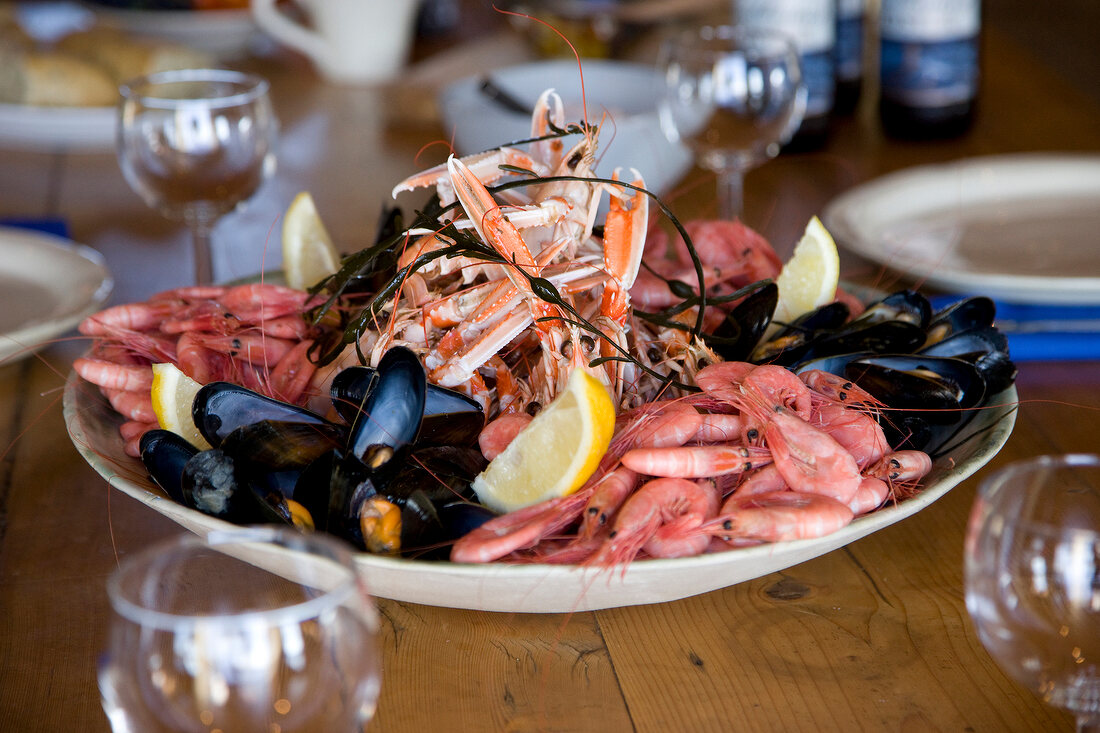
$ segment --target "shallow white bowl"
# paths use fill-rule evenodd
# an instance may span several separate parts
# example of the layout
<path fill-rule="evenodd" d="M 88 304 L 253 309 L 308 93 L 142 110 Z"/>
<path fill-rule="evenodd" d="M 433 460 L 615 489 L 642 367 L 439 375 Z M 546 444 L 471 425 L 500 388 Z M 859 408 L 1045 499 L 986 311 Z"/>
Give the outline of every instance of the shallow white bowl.
<path fill-rule="evenodd" d="M 656 69 L 648 66 L 617 61 L 583 60 L 583 78 L 589 122 L 600 125 L 597 174 L 609 178 L 616 167 L 635 168 L 642 174 L 648 189 L 658 194 L 666 193 L 691 167 L 691 154 L 683 145 L 670 143 L 661 132 L 655 101 L 659 77 Z M 459 154 L 467 155 L 530 137 L 531 115 L 510 110 L 480 91 L 482 82 L 486 77 L 513 98 L 531 107 L 546 88 L 555 88 L 565 104 L 567 124 L 581 120 L 582 85 L 577 62 L 558 60 L 530 63 L 491 71 L 453 83 L 441 92 L 440 103 L 447 132 L 454 135 L 454 144 Z"/>

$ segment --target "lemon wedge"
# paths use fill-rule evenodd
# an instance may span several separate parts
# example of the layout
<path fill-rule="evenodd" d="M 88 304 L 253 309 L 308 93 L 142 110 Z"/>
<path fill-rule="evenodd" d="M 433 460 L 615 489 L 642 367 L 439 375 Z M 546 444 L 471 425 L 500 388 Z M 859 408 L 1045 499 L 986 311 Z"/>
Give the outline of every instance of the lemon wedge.
<path fill-rule="evenodd" d="M 152 365 L 153 377 L 151 396 L 154 412 L 161 428 L 171 431 L 181 436 L 195 446 L 203 450 L 212 448 L 199 431 L 192 418 L 192 405 L 196 394 L 202 385 L 189 377 L 172 363 L 158 363 Z"/>
<path fill-rule="evenodd" d="M 330 236 L 321 220 L 310 192 L 301 192 L 294 199 L 285 212 L 282 231 L 283 265 L 286 281 L 290 287 L 301 290 L 306 289 L 339 270 L 340 259 Z"/>
<path fill-rule="evenodd" d="M 834 300 L 839 280 L 839 257 L 835 241 L 815 215 L 808 224 L 790 259 L 786 262 L 776 280 L 778 291 L 778 300 L 773 319 L 785 323 Z"/>
<path fill-rule="evenodd" d="M 472 483 L 481 503 L 498 512 L 514 511 L 555 497 L 565 496 L 579 489 L 595 470 L 608 447 L 614 430 L 615 414 L 613 403 L 606 390 L 595 378 L 577 369 L 571 375 L 565 390 L 539 413 L 487 467 Z"/>

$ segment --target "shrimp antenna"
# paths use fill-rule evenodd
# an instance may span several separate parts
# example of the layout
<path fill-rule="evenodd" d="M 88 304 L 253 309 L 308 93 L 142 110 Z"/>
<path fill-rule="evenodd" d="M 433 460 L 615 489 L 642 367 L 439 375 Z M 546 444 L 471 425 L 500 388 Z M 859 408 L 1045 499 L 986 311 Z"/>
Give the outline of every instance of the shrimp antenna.
<path fill-rule="evenodd" d="M 583 68 L 579 54 L 574 45 L 565 35 L 552 25 L 540 19 L 528 14 L 504 9 L 498 7 L 494 4 L 492 6 L 493 10 L 499 13 L 524 18 L 542 25 L 561 38 L 563 42 L 567 44 L 574 56 L 577 62 L 579 75 L 581 84 L 581 93 L 582 113 L 586 129 L 589 128 L 589 118 L 587 112 L 586 94 L 583 73 Z"/>

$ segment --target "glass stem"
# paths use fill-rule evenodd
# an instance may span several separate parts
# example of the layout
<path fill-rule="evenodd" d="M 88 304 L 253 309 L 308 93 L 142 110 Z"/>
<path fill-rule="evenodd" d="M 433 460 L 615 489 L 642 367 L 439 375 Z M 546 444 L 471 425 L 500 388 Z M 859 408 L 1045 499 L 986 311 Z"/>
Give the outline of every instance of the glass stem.
<path fill-rule="evenodd" d="M 737 168 L 728 168 L 718 173 L 717 178 L 719 217 L 724 220 L 731 220 L 741 217 L 743 210 L 743 172 Z"/>
<path fill-rule="evenodd" d="M 199 221 L 192 223 L 191 227 L 193 239 L 193 244 L 195 284 L 200 285 L 209 285 L 213 283 L 213 275 L 211 237 L 212 226 L 206 222 Z"/>

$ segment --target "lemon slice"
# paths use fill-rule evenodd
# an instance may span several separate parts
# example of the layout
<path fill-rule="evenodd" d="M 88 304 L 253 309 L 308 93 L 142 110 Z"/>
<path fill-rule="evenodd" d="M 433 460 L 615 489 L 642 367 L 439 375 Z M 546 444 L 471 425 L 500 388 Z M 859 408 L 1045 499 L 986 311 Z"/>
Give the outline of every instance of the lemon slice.
<path fill-rule="evenodd" d="M 282 237 L 284 274 L 288 285 L 294 289 L 304 290 L 337 271 L 340 265 L 340 258 L 326 229 L 320 218 L 311 195 L 307 192 L 300 192 L 288 207 L 284 217 Z"/>
<path fill-rule="evenodd" d="M 835 241 L 815 215 L 808 224 L 790 259 L 786 262 L 776 280 L 778 291 L 778 300 L 773 319 L 785 323 L 834 300 L 839 280 L 839 257 Z"/>
<path fill-rule="evenodd" d="M 154 411 L 160 427 L 178 434 L 195 446 L 204 450 L 212 447 L 199 431 L 192 418 L 192 405 L 196 394 L 202 386 L 171 363 L 157 363 L 152 366 L 153 374 L 151 397 Z"/>
<path fill-rule="evenodd" d="M 591 476 L 609 445 L 615 425 L 614 406 L 606 390 L 597 380 L 578 369 L 570 377 L 566 390 L 537 415 L 472 483 L 481 503 L 496 511 L 509 512 L 576 491 Z"/>

